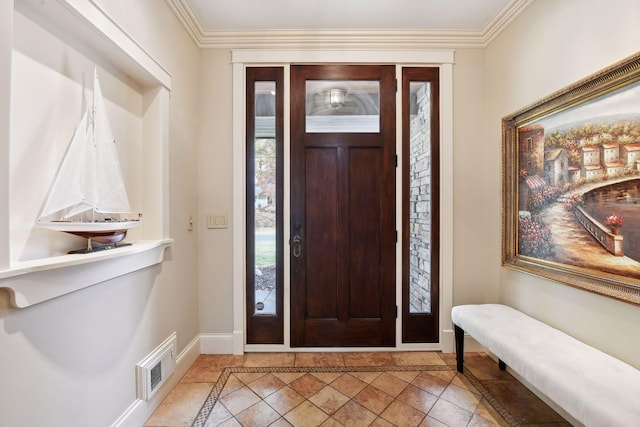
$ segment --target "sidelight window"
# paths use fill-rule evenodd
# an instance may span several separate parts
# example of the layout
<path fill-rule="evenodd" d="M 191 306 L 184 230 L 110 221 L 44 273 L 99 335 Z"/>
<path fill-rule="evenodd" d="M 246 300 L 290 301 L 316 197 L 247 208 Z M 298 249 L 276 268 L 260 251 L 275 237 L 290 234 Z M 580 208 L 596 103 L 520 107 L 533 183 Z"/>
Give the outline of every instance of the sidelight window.
<path fill-rule="evenodd" d="M 246 190 L 247 198 L 246 206 L 247 266 L 246 274 L 247 296 L 246 300 L 247 328 L 247 343 L 274 344 L 283 343 L 283 226 L 283 200 L 282 196 L 283 182 L 282 160 L 283 154 L 283 68 L 247 68 L 247 138 L 246 142 L 247 162 Z"/>
<path fill-rule="evenodd" d="M 403 342 L 409 343 L 430 342 L 438 342 L 439 338 L 439 179 L 439 68 L 404 68 L 403 76 L 403 246 Z"/>

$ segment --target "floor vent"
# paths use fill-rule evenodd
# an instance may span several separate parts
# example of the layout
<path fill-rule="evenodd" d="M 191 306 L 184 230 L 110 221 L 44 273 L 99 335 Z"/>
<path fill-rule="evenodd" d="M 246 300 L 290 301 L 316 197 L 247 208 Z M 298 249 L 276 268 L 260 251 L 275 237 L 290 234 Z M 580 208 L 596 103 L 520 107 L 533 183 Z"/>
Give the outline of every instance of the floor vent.
<path fill-rule="evenodd" d="M 175 332 L 136 366 L 137 384 L 137 393 L 138 399 L 145 400 L 149 400 L 161 386 L 171 375 L 175 368 L 177 353 L 176 334 Z"/>

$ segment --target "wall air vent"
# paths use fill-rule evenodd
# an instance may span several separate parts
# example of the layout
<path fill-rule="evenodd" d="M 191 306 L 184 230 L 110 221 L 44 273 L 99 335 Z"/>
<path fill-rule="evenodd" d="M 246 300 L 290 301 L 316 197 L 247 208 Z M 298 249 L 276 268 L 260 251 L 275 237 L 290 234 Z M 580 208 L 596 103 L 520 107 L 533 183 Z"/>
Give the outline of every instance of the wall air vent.
<path fill-rule="evenodd" d="M 136 365 L 137 387 L 137 398 L 143 400 L 149 400 L 174 371 L 175 367 L 177 354 L 176 334 L 175 332 L 151 353 Z"/>

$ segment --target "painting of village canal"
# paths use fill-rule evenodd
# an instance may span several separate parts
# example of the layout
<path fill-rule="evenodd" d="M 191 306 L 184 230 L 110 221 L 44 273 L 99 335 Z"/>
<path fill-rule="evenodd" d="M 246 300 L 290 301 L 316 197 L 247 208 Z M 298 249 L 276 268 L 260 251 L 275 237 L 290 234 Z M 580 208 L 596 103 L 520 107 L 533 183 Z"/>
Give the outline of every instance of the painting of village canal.
<path fill-rule="evenodd" d="M 640 83 L 636 82 L 517 128 L 517 163 L 518 175 L 517 192 L 517 250 L 519 255 L 614 275 L 640 281 Z"/>

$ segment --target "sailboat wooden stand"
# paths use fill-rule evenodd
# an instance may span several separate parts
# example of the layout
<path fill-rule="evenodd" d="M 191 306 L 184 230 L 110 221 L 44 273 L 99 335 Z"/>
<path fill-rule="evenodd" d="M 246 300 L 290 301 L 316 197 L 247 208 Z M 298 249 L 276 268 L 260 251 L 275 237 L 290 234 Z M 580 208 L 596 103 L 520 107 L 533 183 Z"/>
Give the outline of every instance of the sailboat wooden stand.
<path fill-rule="evenodd" d="M 87 247 L 68 253 L 83 254 L 130 245 L 130 243 L 120 243 L 125 237 L 129 229 L 138 225 L 141 220 L 141 214 L 135 219 L 119 219 L 119 215 L 130 212 L 130 206 L 117 154 L 115 143 L 104 104 L 96 69 L 94 69 L 94 88 L 92 105 L 88 105 L 75 132 L 63 161 L 52 185 L 38 221 L 39 226 L 87 238 Z M 89 211 L 91 219 L 85 220 Z M 100 245 L 94 247 L 92 241 Z"/>
<path fill-rule="evenodd" d="M 85 254 L 102 251 L 117 248 L 130 246 L 133 244 L 129 243 L 111 244 L 94 246 L 91 239 L 87 239 L 87 248 L 69 251 L 68 254 Z"/>

